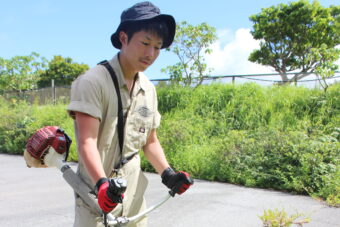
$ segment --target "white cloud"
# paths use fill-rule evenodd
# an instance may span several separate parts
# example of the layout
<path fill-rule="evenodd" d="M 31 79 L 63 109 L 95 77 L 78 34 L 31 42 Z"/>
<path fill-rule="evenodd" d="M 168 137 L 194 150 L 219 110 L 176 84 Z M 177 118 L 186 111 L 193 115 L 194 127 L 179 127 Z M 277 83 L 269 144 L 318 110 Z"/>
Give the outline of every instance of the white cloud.
<path fill-rule="evenodd" d="M 240 28 L 236 32 L 226 29 L 217 31 L 218 39 L 216 42 L 211 45 L 212 53 L 206 56 L 205 57 L 208 67 L 213 69 L 211 75 L 221 76 L 226 75 L 236 75 L 259 74 L 275 74 L 277 73 L 273 68 L 250 62 L 248 58 L 251 52 L 256 49 L 259 49 L 259 41 L 255 40 L 250 33 L 250 29 Z M 281 81 L 281 77 L 278 75 L 273 76 L 259 77 L 246 77 L 248 78 L 257 79 L 257 83 L 268 85 L 272 84 L 275 81 Z M 319 85 L 317 81 L 307 82 L 298 84 L 309 87 L 315 87 Z M 249 79 L 241 78 L 237 78 L 236 82 L 249 82 Z M 308 80 L 316 79 L 316 76 L 310 76 Z M 335 63 L 340 66 L 340 58 Z M 329 80 L 330 84 L 338 79 Z M 339 44 L 336 48 L 340 48 Z M 335 74 L 339 76 L 339 73 Z M 269 80 L 267 81 L 261 81 L 263 80 Z"/>
<path fill-rule="evenodd" d="M 250 33 L 250 29 L 241 28 L 237 30 L 234 34 L 229 30 L 221 30 L 217 32 L 218 36 L 218 40 L 211 45 L 212 50 L 211 54 L 206 56 L 206 61 L 209 68 L 213 68 L 212 75 L 249 74 L 269 73 L 273 73 L 274 71 L 272 68 L 253 63 L 248 60 L 249 54 L 255 49 L 259 49 L 259 41 L 254 40 Z"/>

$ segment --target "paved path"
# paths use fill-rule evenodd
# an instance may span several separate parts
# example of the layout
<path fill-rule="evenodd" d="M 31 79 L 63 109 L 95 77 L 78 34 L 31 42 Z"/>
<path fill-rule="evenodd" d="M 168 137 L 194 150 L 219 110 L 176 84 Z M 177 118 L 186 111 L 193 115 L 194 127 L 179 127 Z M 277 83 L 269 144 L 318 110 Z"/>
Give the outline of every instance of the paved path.
<path fill-rule="evenodd" d="M 307 227 L 340 227 L 340 208 L 331 208 L 307 196 L 300 196 L 268 190 L 248 188 L 228 184 L 196 180 L 194 186 L 187 192 L 181 196 L 177 196 L 169 201 L 149 215 L 149 227 L 262 227 L 261 221 L 258 216 L 263 214 L 264 209 L 284 209 L 290 214 L 298 212 L 311 216 L 311 223 L 302 226 Z M 38 227 L 42 226 L 57 227 L 72 227 L 74 212 L 73 207 L 73 194 L 72 190 L 63 179 L 61 173 L 55 168 L 41 169 L 27 168 L 22 156 L 0 154 L 0 227 Z M 160 182 L 159 176 L 154 174 L 147 174 L 149 185 L 146 197 L 149 205 L 155 203 L 165 195 L 166 189 Z"/>

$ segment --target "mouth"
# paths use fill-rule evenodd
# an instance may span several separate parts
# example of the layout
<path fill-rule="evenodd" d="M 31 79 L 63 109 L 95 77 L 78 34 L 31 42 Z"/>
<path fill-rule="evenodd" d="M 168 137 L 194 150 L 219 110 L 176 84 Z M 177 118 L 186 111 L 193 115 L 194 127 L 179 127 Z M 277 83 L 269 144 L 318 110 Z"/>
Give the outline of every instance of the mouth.
<path fill-rule="evenodd" d="M 141 59 L 140 62 L 145 65 L 147 66 L 151 65 L 151 62 L 150 61 L 145 59 Z"/>

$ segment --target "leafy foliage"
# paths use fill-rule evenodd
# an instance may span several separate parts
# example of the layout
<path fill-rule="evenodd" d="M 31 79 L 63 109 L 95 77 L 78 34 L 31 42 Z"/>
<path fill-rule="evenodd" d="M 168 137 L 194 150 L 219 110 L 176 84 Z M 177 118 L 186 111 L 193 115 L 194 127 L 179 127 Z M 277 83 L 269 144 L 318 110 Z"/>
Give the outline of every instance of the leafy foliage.
<path fill-rule="evenodd" d="M 338 66 L 334 62 L 339 58 L 340 54 L 340 49 L 328 49 L 326 44 L 322 44 L 320 48 L 318 49 L 312 49 L 313 57 L 320 63 L 315 68 L 316 75 L 319 77 L 320 84 L 324 90 L 326 92 L 329 86 L 329 85 L 326 80 L 334 76 L 335 72 L 338 68 Z"/>
<path fill-rule="evenodd" d="M 305 217 L 305 215 L 298 213 L 292 215 L 288 215 L 286 211 L 284 209 L 280 210 L 276 209 L 273 210 L 269 209 L 264 211 L 264 213 L 260 218 L 263 222 L 263 226 L 266 227 L 288 227 L 294 224 L 301 227 L 303 224 L 311 222 L 309 217 Z"/>
<path fill-rule="evenodd" d="M 38 82 L 38 86 L 41 88 L 42 87 L 46 87 L 51 85 L 51 80 L 54 79 L 56 86 L 70 85 L 75 78 L 89 69 L 89 66 L 85 64 L 74 63 L 72 59 L 68 57 L 66 58 L 61 57 L 63 56 L 54 56 L 54 57 L 48 64 L 48 68 L 40 74 L 40 78 Z"/>
<path fill-rule="evenodd" d="M 327 94 L 322 91 L 290 86 L 283 86 L 263 87 L 251 83 L 242 85 L 222 84 L 214 84 L 197 88 L 174 86 L 158 88 L 159 110 L 162 115 L 162 122 L 158 131 L 158 135 L 170 164 L 176 169 L 190 172 L 196 178 L 229 182 L 254 187 L 268 188 L 303 194 L 307 194 L 325 199 L 331 205 L 336 206 L 340 205 L 340 102 L 340 84 L 335 84 L 329 87 Z M 58 125 L 65 129 L 74 141 L 73 121 L 67 114 L 65 105 L 30 106 L 24 103 L 0 99 L 0 117 L 7 121 L 0 121 L 0 152 L 21 154 L 27 138 L 37 129 L 47 125 Z M 146 159 L 142 158 L 143 170 L 154 171 Z M 74 142 L 71 148 L 71 155 L 70 160 L 77 160 L 77 156 Z"/>
<path fill-rule="evenodd" d="M 316 1 L 310 3 L 306 0 L 295 1 L 288 4 L 281 4 L 267 8 L 262 9 L 260 13 L 250 16 L 250 20 L 254 22 L 252 34 L 254 38 L 261 41 L 259 50 L 253 51 L 249 57 L 250 61 L 265 65 L 271 66 L 281 75 L 283 82 L 296 81 L 304 77 L 313 72 L 316 72 L 327 77 L 335 74 L 330 73 L 337 67 L 332 63 L 340 57 L 340 51 L 335 48 L 340 42 L 340 31 L 338 27 L 340 6 L 332 6 L 329 8 L 324 8 Z M 286 73 L 297 70 L 301 71 L 294 76 L 289 80 Z"/>
<path fill-rule="evenodd" d="M 23 154 L 27 140 L 37 129 L 50 125 L 55 125 L 63 128 L 72 139 L 73 141 L 71 146 L 69 160 L 77 160 L 77 156 L 75 148 L 75 142 L 73 126 L 73 121 L 67 114 L 65 105 L 63 104 L 41 106 L 33 105 L 29 105 L 22 101 L 18 101 L 14 99 L 7 101 L 0 96 L 0 113 L 1 119 L 7 119 L 0 121 L 0 152 L 14 154 Z"/>
<path fill-rule="evenodd" d="M 0 114 L 1 118 L 0 125 L 0 152 L 10 153 L 17 154 L 21 154 L 25 145 L 26 139 L 28 135 L 26 128 L 33 120 L 29 117 L 32 114 L 31 109 L 25 102 L 18 102 L 15 100 L 8 102 L 0 96 Z"/>
<path fill-rule="evenodd" d="M 0 90 L 8 90 L 15 91 L 20 93 L 21 91 L 34 89 L 36 88 L 36 84 L 39 79 L 39 75 L 45 67 L 47 59 L 41 58 L 38 53 L 33 52 L 28 56 L 16 56 L 10 59 L 0 58 Z"/>
<path fill-rule="evenodd" d="M 217 38 L 215 28 L 211 27 L 206 23 L 202 23 L 196 26 L 191 25 L 184 21 L 177 25 L 176 34 L 174 41 L 171 47 L 167 50 L 172 52 L 179 58 L 179 62 L 172 66 L 162 69 L 163 72 L 168 72 L 170 76 L 172 83 L 178 84 L 182 84 L 188 86 L 193 85 L 197 86 L 201 84 L 204 78 L 209 71 L 205 62 L 204 55 L 212 52 L 208 45 L 212 44 Z"/>
<path fill-rule="evenodd" d="M 163 117 L 162 124 L 158 131 L 161 143 L 172 166 L 178 169 L 186 170 L 198 178 L 230 182 L 244 185 L 282 190 L 311 195 L 323 198 L 328 198 L 329 203 L 335 205 L 339 204 L 339 191 L 340 151 L 339 134 L 340 127 L 339 85 L 332 85 L 326 94 L 321 91 L 287 86 L 283 87 L 261 87 L 255 84 L 231 85 L 214 84 L 207 86 L 202 86 L 196 89 L 190 88 L 171 87 L 158 89 L 159 107 Z M 144 161 L 144 168 L 152 170 L 151 166 Z"/>
<path fill-rule="evenodd" d="M 57 86 L 70 85 L 73 80 L 79 75 L 89 69 L 88 65 L 75 63 L 71 58 L 64 58 L 61 56 L 56 56 L 50 61 L 36 53 L 32 52 L 29 56 L 16 56 L 10 59 L 0 58 L 0 92 L 9 91 L 14 91 L 18 93 L 19 96 L 22 91 L 32 90 L 38 88 L 46 87 L 51 85 L 51 80 L 54 79 Z"/>

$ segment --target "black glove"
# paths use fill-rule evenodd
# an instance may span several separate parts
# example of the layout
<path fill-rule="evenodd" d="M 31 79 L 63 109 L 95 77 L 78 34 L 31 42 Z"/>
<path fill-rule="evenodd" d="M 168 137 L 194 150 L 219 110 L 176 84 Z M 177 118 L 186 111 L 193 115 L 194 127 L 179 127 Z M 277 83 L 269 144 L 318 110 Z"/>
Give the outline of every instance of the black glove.
<path fill-rule="evenodd" d="M 187 172 L 179 171 L 180 172 L 175 172 L 172 168 L 168 167 L 168 168 L 164 170 L 161 176 L 162 180 L 162 183 L 166 185 L 173 193 L 181 194 L 185 192 L 193 183 L 193 180 Z"/>

